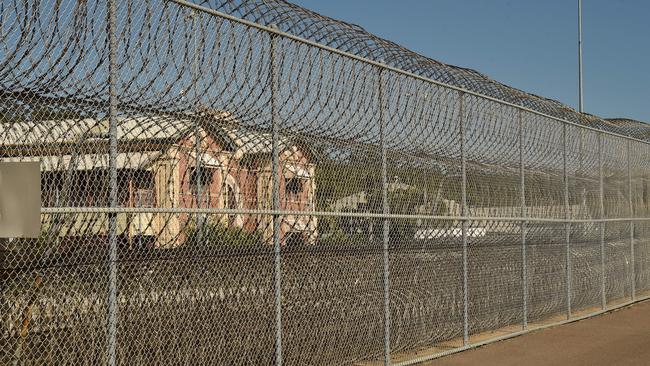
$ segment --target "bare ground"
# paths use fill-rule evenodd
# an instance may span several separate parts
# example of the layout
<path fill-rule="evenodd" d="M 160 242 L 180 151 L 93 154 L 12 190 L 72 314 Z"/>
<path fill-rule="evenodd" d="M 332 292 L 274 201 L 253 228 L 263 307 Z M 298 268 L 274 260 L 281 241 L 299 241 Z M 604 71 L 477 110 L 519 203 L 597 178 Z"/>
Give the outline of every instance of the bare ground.
<path fill-rule="evenodd" d="M 428 366 L 454 366 L 477 365 L 487 366 L 554 365 L 587 365 L 591 366 L 608 365 L 650 365 L 650 300 L 649 300 L 595 317 L 531 333 L 438 359 L 422 364 Z"/>

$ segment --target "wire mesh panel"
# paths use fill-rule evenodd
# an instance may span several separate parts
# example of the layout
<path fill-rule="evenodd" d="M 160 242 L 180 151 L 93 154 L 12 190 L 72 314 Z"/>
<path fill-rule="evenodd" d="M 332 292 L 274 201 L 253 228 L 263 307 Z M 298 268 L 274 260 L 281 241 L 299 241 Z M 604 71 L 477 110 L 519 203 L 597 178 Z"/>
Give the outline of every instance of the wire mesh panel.
<path fill-rule="evenodd" d="M 437 220 L 420 220 L 392 219 L 390 223 L 390 247 L 391 291 L 390 295 L 391 317 L 391 350 L 396 357 L 402 354 L 412 355 L 414 350 L 422 350 L 434 346 L 439 346 L 463 336 L 463 287 L 462 276 L 463 270 L 461 229 L 459 223 Z"/>
<path fill-rule="evenodd" d="M 635 255 L 634 259 L 636 280 L 636 289 L 639 294 L 643 296 L 650 288 L 650 251 L 648 225 L 646 222 L 637 222 L 634 223 Z"/>
<path fill-rule="evenodd" d="M 630 223 L 626 222 L 621 223 L 616 222 L 606 224 L 605 235 L 605 254 L 607 259 L 606 278 L 606 297 L 608 302 L 618 302 L 630 298 L 632 293 L 631 285 L 632 273 L 632 261 L 630 247 Z"/>
<path fill-rule="evenodd" d="M 25 264 L 13 268 L 10 264 L 13 256 L 21 256 L 21 249 L 28 247 L 32 249 L 37 245 L 48 250 L 56 244 L 56 239 L 43 238 L 35 240 L 22 240 L 18 243 L 12 243 L 5 258 L 9 264 L 3 268 L 2 286 L 3 290 L 2 323 L 2 361 L 8 364 L 11 360 L 18 359 L 24 364 L 34 364 L 55 363 L 60 361 L 80 364 L 105 362 L 107 273 L 100 254 L 93 255 L 94 259 L 84 258 L 74 258 L 73 249 L 69 249 L 64 252 L 57 251 L 36 263 Z M 76 246 L 95 246 L 94 252 L 106 250 L 105 239 L 92 243 L 88 240 L 67 243 Z"/>
<path fill-rule="evenodd" d="M 526 224 L 525 232 L 527 287 L 527 317 L 533 322 L 562 313 L 567 307 L 567 273 L 565 225 L 559 222 L 535 221 L 534 219 L 561 219 L 567 216 L 567 202 L 565 198 L 565 157 L 569 155 L 564 143 L 566 138 L 561 125 L 553 121 L 530 114 L 524 114 L 522 119 L 523 133 L 522 140 L 523 150 L 525 217 L 534 218 Z"/>
<path fill-rule="evenodd" d="M 602 274 L 599 224 L 595 223 L 584 223 L 571 225 L 570 240 L 571 286 L 571 299 L 572 309 L 578 311 L 600 307 L 601 295 L 601 278 Z"/>
<path fill-rule="evenodd" d="M 646 217 L 650 209 L 650 191 L 648 187 L 650 183 L 650 177 L 648 174 L 648 163 L 645 157 L 650 151 L 648 145 L 634 141 L 630 143 L 630 174 L 632 190 L 631 193 L 632 200 L 633 216 L 640 217 Z"/>
<path fill-rule="evenodd" d="M 97 144 L 87 142 L 82 133 L 100 126 L 99 120 L 107 116 L 108 83 L 106 4 L 44 1 L 34 3 L 5 1 L 2 5 L 1 59 L 0 136 L 3 162 L 20 161 L 41 161 L 41 199 L 43 208 L 59 208 L 82 205 L 96 207 L 106 206 L 108 198 L 107 156 Z M 79 214 L 71 211 L 41 214 L 41 232 L 38 238 L 22 239 L 0 239 L 0 364 L 106 363 L 106 352 L 108 275 L 106 260 L 108 256 L 107 233 L 108 223 L 106 214 Z M 75 28 L 80 31 L 75 35 L 66 33 Z"/>
<path fill-rule="evenodd" d="M 477 221 L 471 223 L 468 230 L 469 244 L 468 264 L 469 268 L 469 325 L 470 333 L 474 334 L 515 325 L 521 325 L 523 317 L 522 263 L 521 226 L 510 222 L 488 221 Z"/>
<path fill-rule="evenodd" d="M 566 308 L 566 295 L 565 236 L 565 225 L 560 223 L 548 223 L 530 222 L 526 227 L 527 264 L 528 280 L 528 318 L 533 322 L 563 313 Z"/>
<path fill-rule="evenodd" d="M 473 96 L 467 96 L 463 99 L 465 108 L 463 118 L 466 134 L 465 140 L 467 163 L 467 195 L 468 215 L 480 217 L 521 217 L 520 147 L 519 134 L 523 133 L 521 123 L 521 116 L 517 110 L 507 106 L 497 105 Z"/>
<path fill-rule="evenodd" d="M 275 44 L 278 51 L 278 118 L 280 131 L 297 144 L 280 155 L 279 209 L 298 213 L 281 216 L 280 237 L 282 248 L 282 320 L 283 359 L 286 364 L 347 364 L 370 358 L 380 357 L 383 353 L 383 328 L 382 221 L 364 215 L 382 213 L 381 149 L 380 144 L 378 70 L 372 66 L 355 63 L 346 58 L 309 47 L 297 42 L 278 38 Z M 309 215 L 313 210 L 331 214 L 318 217 Z M 323 73 L 312 74 L 314 65 L 319 65 Z M 346 212 L 360 215 L 348 216 Z"/>
<path fill-rule="evenodd" d="M 569 217 L 573 219 L 586 220 L 600 218 L 600 182 L 599 137 L 595 132 L 573 127 L 567 129 L 567 175 L 568 205 Z M 596 307 L 600 304 L 602 288 L 601 284 L 602 270 L 601 260 L 600 229 L 599 224 L 595 222 L 571 224 L 569 238 L 570 287 L 571 309 L 577 311 Z"/>
<path fill-rule="evenodd" d="M 222 229 L 219 224 L 229 218 L 219 215 L 206 215 L 201 227 L 197 228 L 191 223 L 181 228 L 187 237 L 177 239 L 183 243 L 172 249 L 161 250 L 153 246 L 142 248 L 124 248 L 120 251 L 119 282 L 119 321 L 117 329 L 117 359 L 120 364 L 187 364 L 197 362 L 209 364 L 267 364 L 272 362 L 274 349 L 273 302 L 273 254 L 261 237 L 241 228 Z M 197 242 L 199 230 L 204 232 L 202 242 Z M 264 221 L 265 217 L 257 216 L 256 220 Z M 176 215 L 175 219 L 184 220 Z"/>
<path fill-rule="evenodd" d="M 467 214 L 478 217 L 520 217 L 522 213 L 521 161 L 522 153 L 520 149 L 522 129 L 521 115 L 516 109 L 492 104 L 469 95 L 464 100 L 466 106 L 463 121 L 466 128 L 467 184 Z M 465 229 L 468 245 L 467 261 L 468 265 L 468 328 L 470 335 L 516 324 L 522 324 L 523 308 L 523 293 L 521 223 L 513 221 L 486 221 L 470 221 Z"/>
<path fill-rule="evenodd" d="M 463 325 L 462 248 L 459 221 L 427 219 L 427 216 L 460 216 L 461 179 L 459 138 L 461 97 L 458 93 L 389 72 L 383 72 L 381 82 L 386 131 L 387 165 L 385 193 L 389 213 L 397 215 L 422 215 L 421 219 L 387 219 L 389 231 L 386 239 L 388 243 L 390 278 L 390 341 L 392 353 L 397 356 L 401 353 L 432 346 L 462 336 Z"/>
<path fill-rule="evenodd" d="M 629 138 L 644 135 L 628 121 L 619 126 L 596 117 L 578 114 L 558 103 L 517 91 L 470 71 L 441 64 L 366 33 L 363 29 L 318 15 L 285 2 L 249 0 L 188 2 L 180 0 L 43 1 L 3 1 L 0 7 L 0 163 L 41 162 L 41 232 L 38 238 L 0 238 L 0 364 L 225 364 L 339 364 L 406 363 L 539 324 L 575 317 L 575 313 L 643 297 L 649 286 L 647 143 Z"/>
<path fill-rule="evenodd" d="M 650 191 L 648 189 L 649 180 L 647 162 L 645 158 L 649 152 L 648 145 L 636 142 L 632 142 L 629 147 L 630 157 L 630 176 L 632 211 L 632 216 L 639 217 L 647 217 L 649 210 Z M 633 221 L 632 243 L 634 247 L 633 256 L 636 292 L 642 294 L 647 293 L 649 284 L 648 271 L 648 252 L 647 223 L 643 221 Z"/>
<path fill-rule="evenodd" d="M 604 200 L 605 218 L 615 218 L 630 217 L 629 191 L 628 160 L 628 147 L 626 142 L 617 137 L 605 136 L 603 139 L 603 169 L 604 191 Z"/>
<path fill-rule="evenodd" d="M 599 147 L 598 136 L 596 132 L 582 129 L 573 126 L 567 129 L 567 165 L 569 209 L 569 218 L 586 220 L 599 218 L 599 168 L 598 151 Z"/>
<path fill-rule="evenodd" d="M 523 114 L 523 142 L 525 185 L 525 216 L 533 218 L 560 219 L 564 218 L 566 213 L 566 204 L 564 200 L 563 159 L 564 144 L 561 124 L 541 117 L 529 114 Z"/>

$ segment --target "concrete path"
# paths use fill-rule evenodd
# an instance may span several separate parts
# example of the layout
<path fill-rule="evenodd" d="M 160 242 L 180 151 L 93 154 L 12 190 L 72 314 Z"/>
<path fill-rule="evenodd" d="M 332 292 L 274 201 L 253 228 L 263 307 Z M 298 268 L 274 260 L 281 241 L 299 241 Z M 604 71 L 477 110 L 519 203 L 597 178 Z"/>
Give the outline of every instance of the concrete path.
<path fill-rule="evenodd" d="M 429 366 L 466 366 L 470 365 L 493 366 L 505 366 L 570 365 L 575 366 L 650 365 L 650 300 L 592 318 L 535 332 L 427 362 L 422 365 Z"/>

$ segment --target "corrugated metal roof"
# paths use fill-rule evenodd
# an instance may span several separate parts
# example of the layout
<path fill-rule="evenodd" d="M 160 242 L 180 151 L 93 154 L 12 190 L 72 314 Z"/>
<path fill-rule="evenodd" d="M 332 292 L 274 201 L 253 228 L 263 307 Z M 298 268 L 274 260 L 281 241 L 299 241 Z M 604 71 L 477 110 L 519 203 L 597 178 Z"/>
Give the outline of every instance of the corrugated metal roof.
<path fill-rule="evenodd" d="M 34 121 L 24 121 L 12 123 L 7 122 L 0 124 L 0 138 L 2 141 L 2 145 L 32 145 L 58 143 L 74 143 L 78 142 L 80 136 L 94 128 L 100 124 L 98 120 L 87 118 L 89 119 L 65 120 L 55 120 L 32 122 Z"/>
<path fill-rule="evenodd" d="M 36 147 L 47 145 L 66 144 L 75 144 L 106 140 L 108 136 L 108 119 L 98 120 L 90 118 L 79 119 L 10 122 L 0 123 L 0 135 L 3 147 L 18 146 L 25 146 Z M 193 133 L 196 127 L 195 121 L 189 117 L 187 119 L 162 115 L 164 116 L 140 116 L 125 118 L 118 118 L 117 133 L 118 141 L 140 141 L 161 140 L 176 141 Z M 240 155 L 251 154 L 270 154 L 272 150 L 272 137 L 270 133 L 249 129 L 231 127 L 238 124 L 236 119 L 230 112 L 219 111 L 218 115 L 209 116 L 201 115 L 199 121 L 202 130 L 220 138 Z M 295 146 L 288 137 L 280 136 L 279 142 L 281 151 Z M 204 163 L 217 166 L 219 161 L 204 161 Z"/>
<path fill-rule="evenodd" d="M 5 145 L 30 145 L 76 143 L 108 138 L 108 120 L 98 120 L 90 118 L 78 119 L 10 122 L 0 124 L 0 137 Z M 142 117 L 118 118 L 117 135 L 119 140 L 175 139 L 187 134 L 193 127 L 192 121 L 162 116 Z"/>
<path fill-rule="evenodd" d="M 272 151 L 273 143 L 272 138 L 272 134 L 268 133 L 260 132 L 253 130 L 229 129 L 223 129 L 229 139 L 233 142 L 239 152 L 246 154 L 270 154 Z M 280 149 L 287 149 L 291 144 L 288 138 L 281 136 L 279 139 L 279 143 Z"/>
<path fill-rule="evenodd" d="M 81 154 L 79 155 L 41 156 L 29 156 L 0 158 L 1 162 L 30 162 L 41 161 L 41 171 L 62 171 L 70 169 L 75 170 L 108 169 L 109 165 L 109 154 Z M 160 152 L 130 152 L 126 153 L 117 153 L 116 164 L 117 169 L 145 169 L 163 153 Z"/>

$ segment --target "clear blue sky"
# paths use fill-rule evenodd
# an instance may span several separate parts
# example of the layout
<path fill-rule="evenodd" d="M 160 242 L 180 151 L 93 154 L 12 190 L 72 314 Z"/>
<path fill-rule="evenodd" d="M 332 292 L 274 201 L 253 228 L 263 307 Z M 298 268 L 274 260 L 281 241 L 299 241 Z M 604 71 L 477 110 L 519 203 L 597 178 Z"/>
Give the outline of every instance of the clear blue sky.
<path fill-rule="evenodd" d="M 288 0 L 324 15 L 360 25 L 372 33 L 402 45 L 412 50 L 445 63 L 476 69 L 494 79 L 522 90 L 558 100 L 576 109 L 578 104 L 577 49 L 577 0 L 307 0 Z M 583 0 L 584 107 L 586 112 L 605 117 L 625 117 L 650 122 L 650 0 Z"/>

